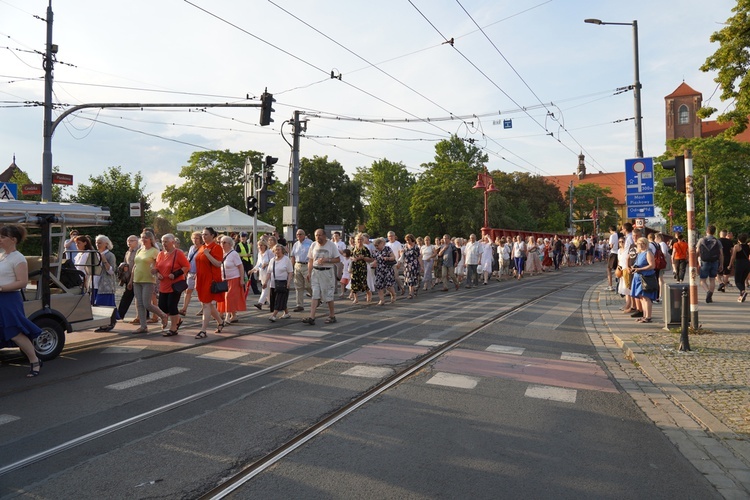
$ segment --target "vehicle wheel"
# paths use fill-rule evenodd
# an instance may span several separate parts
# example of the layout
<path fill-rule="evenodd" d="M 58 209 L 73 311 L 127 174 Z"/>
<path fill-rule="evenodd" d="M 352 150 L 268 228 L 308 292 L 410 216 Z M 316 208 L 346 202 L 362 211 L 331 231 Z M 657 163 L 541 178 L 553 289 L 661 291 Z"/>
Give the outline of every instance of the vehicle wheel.
<path fill-rule="evenodd" d="M 53 359 L 59 355 L 64 348 L 65 340 L 65 333 L 62 325 L 58 322 L 51 318 L 39 318 L 33 322 L 42 329 L 42 333 L 33 341 L 34 347 L 38 357 L 45 361 Z"/>

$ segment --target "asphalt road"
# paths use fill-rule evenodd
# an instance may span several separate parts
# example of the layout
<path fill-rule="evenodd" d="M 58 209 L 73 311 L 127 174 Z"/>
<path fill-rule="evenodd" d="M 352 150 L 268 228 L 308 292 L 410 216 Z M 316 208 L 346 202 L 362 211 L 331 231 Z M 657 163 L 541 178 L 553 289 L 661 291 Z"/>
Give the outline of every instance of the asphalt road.
<path fill-rule="evenodd" d="M 510 281 L 457 292 L 432 293 L 385 307 L 338 308 L 336 325 L 303 326 L 297 319 L 271 324 L 254 310 L 241 316 L 241 322 L 204 341 L 193 340 L 198 320 L 190 317 L 180 337 L 134 336 L 127 327 L 101 339 L 101 344 L 71 351 L 45 366 L 42 378 L 23 380 L 23 369 L 5 361 L 0 400 L 0 498 L 194 498 L 348 402 L 419 355 L 465 332 L 477 332 L 459 347 L 346 418 L 235 492 L 235 498 L 719 498 L 718 494 L 644 415 L 606 372 L 584 330 L 580 307 L 584 291 L 602 277 L 601 266 L 516 282 Z"/>

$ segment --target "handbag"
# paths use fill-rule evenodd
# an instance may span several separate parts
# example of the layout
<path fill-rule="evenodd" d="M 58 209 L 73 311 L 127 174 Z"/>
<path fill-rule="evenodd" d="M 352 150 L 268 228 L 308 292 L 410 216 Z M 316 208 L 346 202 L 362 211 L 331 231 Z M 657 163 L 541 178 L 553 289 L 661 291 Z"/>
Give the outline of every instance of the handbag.
<path fill-rule="evenodd" d="M 210 292 L 213 294 L 220 294 L 228 292 L 228 282 L 223 280 L 221 281 L 212 281 L 211 283 Z M 225 274 L 224 266 L 224 262 L 226 258 L 226 255 L 222 260 L 221 264 L 222 270 L 222 276 L 226 275 Z"/>
<path fill-rule="evenodd" d="M 283 292 L 287 290 L 288 282 L 288 280 L 277 280 L 275 277 L 275 261 L 276 263 L 275 259 L 272 268 L 272 273 L 274 281 L 274 287 L 277 293 L 279 292 Z"/>
<path fill-rule="evenodd" d="M 177 292 L 181 293 L 188 289 L 188 285 L 185 279 L 177 281 L 173 281 L 172 288 L 173 292 Z M 174 271 L 174 265 L 176 261 L 176 250 L 173 258 L 172 271 Z"/>
<path fill-rule="evenodd" d="M 658 290 L 658 279 L 655 274 L 649 275 L 641 275 L 641 287 L 644 292 L 654 292 Z"/>

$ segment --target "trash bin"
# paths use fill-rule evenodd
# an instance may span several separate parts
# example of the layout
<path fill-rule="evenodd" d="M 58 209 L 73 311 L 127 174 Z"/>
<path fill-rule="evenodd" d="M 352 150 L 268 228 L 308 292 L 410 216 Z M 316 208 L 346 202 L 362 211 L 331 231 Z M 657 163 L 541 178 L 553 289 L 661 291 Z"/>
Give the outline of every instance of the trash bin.
<path fill-rule="evenodd" d="M 665 283 L 662 295 L 664 309 L 665 327 L 668 328 L 679 327 L 681 324 L 682 302 L 682 296 L 683 290 L 689 291 L 689 285 L 680 283 Z"/>

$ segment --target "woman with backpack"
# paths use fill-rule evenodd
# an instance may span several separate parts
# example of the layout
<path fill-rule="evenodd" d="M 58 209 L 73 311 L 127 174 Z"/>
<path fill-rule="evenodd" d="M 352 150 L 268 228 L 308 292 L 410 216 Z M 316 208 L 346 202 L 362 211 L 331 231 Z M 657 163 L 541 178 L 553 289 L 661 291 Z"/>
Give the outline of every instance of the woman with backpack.
<path fill-rule="evenodd" d="M 741 233 L 738 237 L 738 243 L 733 247 L 728 268 L 730 271 L 734 270 L 735 280 L 735 285 L 739 292 L 738 302 L 745 302 L 747 294 L 746 287 L 746 283 L 750 270 L 750 245 L 748 245 L 748 233 Z"/>

